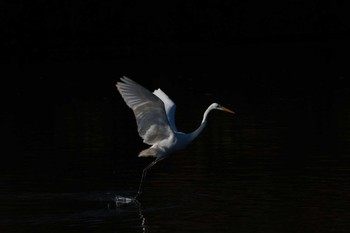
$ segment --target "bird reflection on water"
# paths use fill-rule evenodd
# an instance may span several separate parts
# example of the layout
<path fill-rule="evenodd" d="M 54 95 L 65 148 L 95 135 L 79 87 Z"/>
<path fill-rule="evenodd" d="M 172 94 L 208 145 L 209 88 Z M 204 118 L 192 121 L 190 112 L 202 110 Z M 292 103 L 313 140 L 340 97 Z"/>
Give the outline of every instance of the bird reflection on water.
<path fill-rule="evenodd" d="M 143 209 L 141 204 L 138 200 L 134 198 L 130 198 L 117 195 L 114 200 L 116 208 L 120 208 L 124 206 L 130 207 L 130 206 L 139 208 L 138 209 L 138 212 L 141 223 L 140 225 L 142 229 L 142 232 L 148 232 L 148 228 L 146 224 L 146 219 L 143 213 Z"/>

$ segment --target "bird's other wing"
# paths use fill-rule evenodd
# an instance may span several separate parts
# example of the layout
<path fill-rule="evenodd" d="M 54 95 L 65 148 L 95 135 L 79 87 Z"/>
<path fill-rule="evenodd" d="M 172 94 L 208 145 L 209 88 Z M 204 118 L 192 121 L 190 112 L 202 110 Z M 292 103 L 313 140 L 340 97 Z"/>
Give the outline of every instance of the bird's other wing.
<path fill-rule="evenodd" d="M 177 131 L 177 129 L 175 123 L 175 116 L 176 106 L 174 102 L 159 88 L 153 92 L 153 94 L 160 98 L 163 102 L 165 107 L 165 109 L 168 119 L 170 125 L 173 130 L 173 131 Z"/>
<path fill-rule="evenodd" d="M 133 110 L 136 120 L 138 128 L 139 135 L 143 138 L 143 142 L 147 144 L 152 145 L 159 141 L 167 138 L 173 134 L 164 108 L 164 104 L 162 100 L 148 90 L 132 80 L 126 77 L 122 77 L 121 80 L 123 82 L 117 82 L 116 85 L 119 91 L 127 105 Z"/>

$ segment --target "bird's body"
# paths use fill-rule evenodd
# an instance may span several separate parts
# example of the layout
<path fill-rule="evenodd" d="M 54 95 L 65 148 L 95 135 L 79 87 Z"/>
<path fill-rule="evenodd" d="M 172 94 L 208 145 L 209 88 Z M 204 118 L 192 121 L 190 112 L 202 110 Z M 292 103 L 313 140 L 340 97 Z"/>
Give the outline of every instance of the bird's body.
<path fill-rule="evenodd" d="M 176 105 L 161 89 L 157 89 L 153 93 L 127 77 L 122 77 L 121 82 L 117 82 L 117 87 L 126 104 L 133 110 L 136 119 L 139 135 L 143 138 L 143 142 L 151 146 L 150 147 L 140 152 L 138 156 L 151 156 L 156 158 L 149 166 L 144 169 L 137 197 L 141 194 L 142 183 L 148 169 L 156 163 L 176 151 L 183 149 L 199 135 L 205 127 L 207 122 L 207 118 L 210 111 L 214 109 L 225 111 L 233 114 L 234 112 L 216 103 L 211 104 L 204 113 L 202 121 L 199 127 L 191 133 L 187 133 L 179 132 L 176 127 L 174 118 L 175 118 Z"/>

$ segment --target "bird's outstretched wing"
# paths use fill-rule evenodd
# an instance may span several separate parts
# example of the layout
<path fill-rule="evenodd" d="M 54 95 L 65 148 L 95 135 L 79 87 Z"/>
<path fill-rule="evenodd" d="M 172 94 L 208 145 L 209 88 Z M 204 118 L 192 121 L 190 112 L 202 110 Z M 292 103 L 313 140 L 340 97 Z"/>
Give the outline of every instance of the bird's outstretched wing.
<path fill-rule="evenodd" d="M 168 120 L 162 100 L 148 90 L 132 80 L 126 77 L 122 77 L 121 80 L 123 82 L 117 82 L 116 85 L 119 91 L 127 105 L 133 110 L 136 120 L 138 128 L 139 135 L 143 138 L 143 142 L 147 144 L 152 145 L 158 142 L 171 136 L 173 132 L 169 124 Z"/>

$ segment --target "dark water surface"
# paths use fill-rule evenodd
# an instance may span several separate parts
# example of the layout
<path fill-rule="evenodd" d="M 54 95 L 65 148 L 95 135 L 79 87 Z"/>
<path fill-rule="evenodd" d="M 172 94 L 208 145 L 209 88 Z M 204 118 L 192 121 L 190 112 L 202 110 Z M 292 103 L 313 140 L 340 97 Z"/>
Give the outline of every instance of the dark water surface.
<path fill-rule="evenodd" d="M 49 117 L 55 121 L 43 121 L 39 114 L 29 115 L 18 125 L 11 124 L 10 117 L 4 116 L 4 127 L 16 131 L 8 134 L 10 144 L 5 146 L 12 149 L 8 154 L 10 160 L 1 165 L 2 169 L 0 180 L 0 232 L 199 232 L 349 232 L 350 228 L 350 110 L 349 102 L 342 98 L 334 98 L 330 100 L 283 98 L 241 105 L 228 95 L 222 97 L 227 105 L 238 113 L 234 116 L 220 112 L 211 113 L 208 125 L 202 134 L 186 149 L 173 155 L 157 164 L 149 173 L 140 202 L 116 206 L 115 196 L 132 197 L 136 193 L 142 170 L 152 160 L 137 157 L 137 153 L 145 147 L 137 134 L 133 115 L 116 93 L 115 98 L 85 99 L 73 99 L 57 105 Z M 178 129 L 191 132 L 198 124 L 207 103 L 189 95 L 194 101 L 179 99 L 178 103 L 177 120 Z M 195 101 L 202 102 L 198 107 Z"/>

